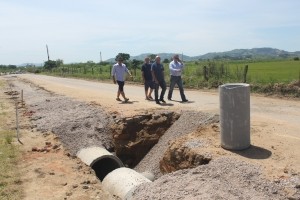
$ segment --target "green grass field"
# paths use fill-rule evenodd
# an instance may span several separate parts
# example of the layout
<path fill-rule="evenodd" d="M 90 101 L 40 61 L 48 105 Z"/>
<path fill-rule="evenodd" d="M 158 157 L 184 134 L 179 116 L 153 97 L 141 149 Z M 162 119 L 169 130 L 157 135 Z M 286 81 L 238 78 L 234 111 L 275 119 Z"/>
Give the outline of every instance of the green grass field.
<path fill-rule="evenodd" d="M 300 79 L 300 62 L 298 61 L 279 61 L 275 62 L 265 62 L 253 63 L 249 64 L 249 75 L 251 79 L 251 82 L 270 83 L 289 83 Z"/>
<path fill-rule="evenodd" d="M 273 83 L 289 83 L 293 81 L 296 81 L 300 79 L 300 61 L 268 61 L 270 62 L 264 61 L 266 62 L 249 62 L 251 63 L 243 62 L 214 62 L 217 68 L 223 65 L 228 72 L 233 75 L 238 73 L 243 72 L 245 65 L 248 65 L 248 69 L 247 80 L 248 83 L 260 83 L 264 84 Z M 189 77 L 194 76 L 198 76 L 199 79 L 201 79 L 201 75 L 203 75 L 202 69 L 204 65 L 208 66 L 208 62 L 202 62 L 197 64 L 193 63 L 187 63 L 185 76 Z M 238 77 L 231 78 L 231 81 L 238 81 Z"/>

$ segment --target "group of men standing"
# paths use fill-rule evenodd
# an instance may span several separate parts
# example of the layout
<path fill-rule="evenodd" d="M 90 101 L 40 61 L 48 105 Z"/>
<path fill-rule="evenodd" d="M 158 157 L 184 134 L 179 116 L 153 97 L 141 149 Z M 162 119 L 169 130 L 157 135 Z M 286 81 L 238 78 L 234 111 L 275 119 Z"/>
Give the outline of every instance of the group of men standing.
<path fill-rule="evenodd" d="M 156 104 L 166 103 L 164 97 L 167 88 L 165 80 L 164 71 L 164 67 L 161 61 L 160 55 L 155 57 L 155 62 L 150 63 L 150 58 L 146 57 L 142 66 L 142 77 L 144 82 L 145 94 L 146 100 L 153 100 L 152 95 L 154 89 L 154 95 Z M 185 96 L 183 86 L 182 79 L 181 77 L 184 66 L 183 62 L 180 60 L 179 55 L 175 54 L 172 60 L 169 65 L 170 73 L 170 85 L 168 94 L 167 98 L 171 101 L 174 88 L 177 83 L 180 93 L 182 102 L 186 102 L 188 101 Z M 119 102 L 120 100 L 119 96 L 122 95 L 126 103 L 129 99 L 125 97 L 124 88 L 123 90 L 124 84 L 124 74 L 127 73 L 132 76 L 125 64 L 121 63 L 123 62 L 122 58 L 118 58 L 118 62 L 113 67 L 112 71 L 112 75 L 114 83 L 118 83 L 119 87 L 118 86 L 117 99 Z M 159 96 L 159 86 L 162 89 Z"/>

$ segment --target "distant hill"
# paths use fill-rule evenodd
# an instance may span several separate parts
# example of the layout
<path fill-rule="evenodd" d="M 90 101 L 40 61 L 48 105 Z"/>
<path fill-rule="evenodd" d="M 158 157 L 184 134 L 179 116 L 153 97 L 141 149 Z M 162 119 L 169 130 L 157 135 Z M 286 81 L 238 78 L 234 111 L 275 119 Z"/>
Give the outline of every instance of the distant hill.
<path fill-rule="evenodd" d="M 265 47 L 267 48 L 263 48 L 241 49 L 235 49 L 230 51 L 222 52 L 213 52 L 202 55 L 192 57 L 187 55 L 181 55 L 179 56 L 181 57 L 183 56 L 183 60 L 186 61 L 195 61 L 199 60 L 216 59 L 240 60 L 243 59 L 280 59 L 287 58 L 300 57 L 300 51 L 292 52 L 290 52 L 273 48 L 269 48 Z M 170 60 L 174 54 L 175 53 L 144 53 L 139 55 L 130 57 L 131 60 L 135 59 L 138 60 L 144 60 L 145 57 L 150 55 L 153 54 L 160 55 L 163 61 L 166 58 Z M 114 58 L 110 58 L 112 59 L 106 60 L 109 62 L 115 62 Z"/>
<path fill-rule="evenodd" d="M 298 56 L 300 55 L 299 51 L 297 52 L 289 52 L 282 50 L 271 48 L 254 48 L 252 49 L 237 49 L 229 51 L 224 52 L 208 53 L 204 55 L 195 57 L 193 58 L 200 59 L 229 59 L 233 60 L 242 59 L 268 59 L 285 58 Z"/>
<path fill-rule="evenodd" d="M 24 63 L 16 66 L 21 67 L 32 66 L 39 67 L 43 66 L 43 63 Z"/>

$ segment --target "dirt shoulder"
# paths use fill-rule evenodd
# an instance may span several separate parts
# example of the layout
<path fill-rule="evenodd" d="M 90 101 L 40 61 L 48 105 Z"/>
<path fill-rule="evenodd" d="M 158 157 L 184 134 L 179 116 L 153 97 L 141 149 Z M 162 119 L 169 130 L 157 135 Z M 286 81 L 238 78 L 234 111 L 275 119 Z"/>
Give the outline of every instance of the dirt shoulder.
<path fill-rule="evenodd" d="M 59 138 L 51 132 L 41 132 L 36 129 L 36 126 L 31 123 L 30 118 L 33 114 L 25 103 L 21 105 L 20 98 L 18 98 L 18 109 L 19 135 L 20 143 L 16 139 L 13 143 L 19 151 L 19 157 L 15 167 L 17 172 L 13 175 L 17 181 L 10 187 L 15 187 L 14 191 L 19 191 L 20 196 L 16 199 L 32 200 L 47 199 L 51 200 L 64 199 L 72 199 L 76 200 L 89 199 L 116 199 L 108 193 L 102 190 L 101 182 L 97 178 L 93 170 L 81 162 L 78 158 L 71 155 L 63 146 Z M 16 126 L 15 97 L 20 97 L 20 93 L 16 92 L 14 97 L 10 95 L 11 88 L 6 85 L 0 88 L 0 100 L 9 108 L 4 112 L 9 112 L 6 129 L 15 132 Z M 11 198 L 7 196 L 8 200 Z"/>

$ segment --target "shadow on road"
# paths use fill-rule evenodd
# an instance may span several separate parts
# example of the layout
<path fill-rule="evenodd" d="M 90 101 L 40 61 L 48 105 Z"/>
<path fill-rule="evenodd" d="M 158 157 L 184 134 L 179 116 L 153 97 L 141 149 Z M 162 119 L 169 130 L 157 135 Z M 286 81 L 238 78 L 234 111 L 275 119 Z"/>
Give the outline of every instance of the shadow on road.
<path fill-rule="evenodd" d="M 247 149 L 239 151 L 235 151 L 231 150 L 230 151 L 241 156 L 252 159 L 265 159 L 269 158 L 272 154 L 272 152 L 264 148 L 252 145 Z"/>
<path fill-rule="evenodd" d="M 184 104 L 195 103 L 195 101 L 190 101 L 184 102 L 177 100 L 167 100 L 170 101 L 176 102 Z"/>
<path fill-rule="evenodd" d="M 128 102 L 123 101 L 118 104 L 132 104 L 140 101 L 126 101 Z"/>
<path fill-rule="evenodd" d="M 165 106 L 174 106 L 174 104 L 170 103 L 160 103 L 162 104 L 158 104 L 156 105 Z"/>

